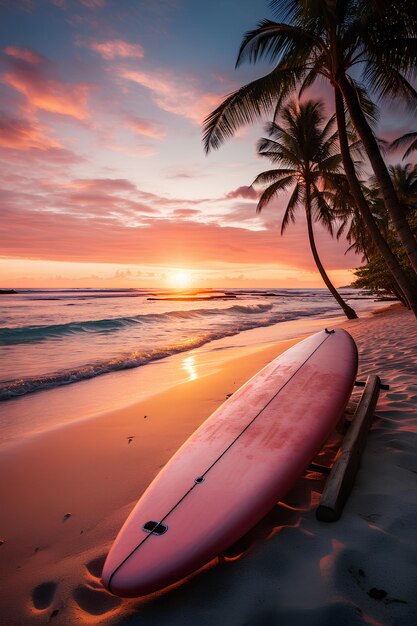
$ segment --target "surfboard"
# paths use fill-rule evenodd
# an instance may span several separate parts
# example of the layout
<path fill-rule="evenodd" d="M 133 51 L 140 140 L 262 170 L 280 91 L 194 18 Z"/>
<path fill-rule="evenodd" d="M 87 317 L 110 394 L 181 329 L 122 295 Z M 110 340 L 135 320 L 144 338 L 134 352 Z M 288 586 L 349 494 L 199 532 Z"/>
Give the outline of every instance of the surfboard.
<path fill-rule="evenodd" d="M 146 595 L 175 583 L 200 568 L 232 544 L 255 525 L 287 492 L 314 457 L 338 422 L 349 399 L 357 372 L 357 350 L 353 338 L 343 328 L 330 331 L 326 329 L 303 340 L 276 358 L 247 382 L 213 413 L 179 449 L 146 490 L 126 521 L 113 544 L 105 562 L 102 575 L 103 584 L 114 594 L 124 597 L 137 597 Z"/>

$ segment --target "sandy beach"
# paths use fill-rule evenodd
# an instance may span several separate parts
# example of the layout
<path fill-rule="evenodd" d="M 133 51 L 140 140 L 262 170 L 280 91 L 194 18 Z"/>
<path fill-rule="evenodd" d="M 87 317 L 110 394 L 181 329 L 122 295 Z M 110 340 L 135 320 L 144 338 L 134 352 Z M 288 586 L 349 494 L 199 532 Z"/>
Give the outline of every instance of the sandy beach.
<path fill-rule="evenodd" d="M 175 0 L 2 0 L 0 96 L 1 239 L 0 326 L 0 626 L 417 626 L 417 136 L 415 123 L 417 52 L 416 2 L 241 0 L 198 2 Z"/>
<path fill-rule="evenodd" d="M 291 491 L 257 527 L 228 551 L 180 584 L 139 600 L 121 600 L 105 592 L 99 581 L 103 560 L 119 528 L 144 489 L 177 448 L 216 407 L 265 364 L 299 339 L 295 337 L 273 343 L 260 338 L 272 329 L 252 331 L 252 345 L 210 352 L 211 367 L 207 366 L 208 352 L 195 351 L 188 380 L 137 402 L 23 437 L 5 448 L 1 456 L 1 618 L 1 626 L 95 624 L 105 625 L 224 623 L 236 625 L 299 624 L 337 624 L 409 625 L 417 623 L 417 557 L 415 531 L 417 524 L 417 330 L 411 313 L 395 306 L 381 313 L 339 324 L 351 332 L 358 345 L 360 357 L 359 378 L 376 372 L 391 389 L 381 394 L 359 474 L 341 521 L 332 525 L 316 521 L 314 511 L 324 484 L 321 476 L 310 472 L 301 477 Z M 335 434 L 320 455 L 327 462 L 334 451 Z M 173 358 L 175 368 L 185 358 L 179 355 Z"/>

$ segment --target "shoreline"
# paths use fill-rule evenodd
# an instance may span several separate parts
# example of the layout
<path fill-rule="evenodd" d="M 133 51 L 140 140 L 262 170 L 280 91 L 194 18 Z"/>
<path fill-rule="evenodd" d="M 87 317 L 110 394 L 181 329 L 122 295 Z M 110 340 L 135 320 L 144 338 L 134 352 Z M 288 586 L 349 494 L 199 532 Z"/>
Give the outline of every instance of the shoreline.
<path fill-rule="evenodd" d="M 52 618 L 61 626 L 77 623 L 113 625 L 198 623 L 209 624 L 220 621 L 240 626 L 244 623 L 261 623 L 267 609 L 270 613 L 270 623 L 321 624 L 332 615 L 334 623 L 347 618 L 352 623 L 415 623 L 417 608 L 413 590 L 417 579 L 417 559 L 412 551 L 417 515 L 414 472 L 417 468 L 417 386 L 412 377 L 417 371 L 417 345 L 414 319 L 409 312 L 391 306 L 378 314 L 336 323 L 353 334 L 360 352 L 360 376 L 373 371 L 392 386 L 389 393 L 381 395 L 358 479 L 342 520 L 334 525 L 316 523 L 313 509 L 322 485 L 316 474 L 301 477 L 284 504 L 280 504 L 254 531 L 249 548 L 236 547 L 222 560 L 216 560 L 183 583 L 143 599 L 123 601 L 106 593 L 99 584 L 100 565 L 123 521 L 147 485 L 184 440 L 238 387 L 270 360 L 299 340 L 300 334 L 271 345 L 267 334 L 253 333 L 244 346 L 224 344 L 194 351 L 194 363 L 181 372 L 189 379 L 133 403 L 38 432 L 5 449 L 0 459 L 0 474 L 7 477 L 0 494 L 4 507 L 0 552 L 2 570 L 0 590 L 1 618 L 10 626 L 42 625 Z M 366 594 L 371 586 L 386 589 L 390 603 L 379 602 Z M 173 369 L 181 367 L 180 355 L 172 357 Z M 205 619 L 203 608 L 207 608 L 212 621 Z M 385 565 L 376 551 L 375 545 L 386 559 Z M 363 581 L 357 571 L 362 570 L 367 577 Z M 357 606 L 363 612 L 359 621 Z"/>
<path fill-rule="evenodd" d="M 2 415 L 0 451 L 14 445 L 18 445 L 20 440 L 28 436 L 33 436 L 75 421 L 94 418 L 99 414 L 128 406 L 192 379 L 194 364 L 198 363 L 198 377 L 206 375 L 218 369 L 224 361 L 245 354 L 246 349 L 257 351 L 260 346 L 274 345 L 278 342 L 293 339 L 300 339 L 328 325 L 341 323 L 346 319 L 342 313 L 328 317 L 316 316 L 308 316 L 242 331 L 236 334 L 212 340 L 199 347 L 162 358 L 137 367 L 108 372 L 92 378 L 54 387 L 11 398 L 2 402 Z M 372 306 L 366 307 L 361 313 L 361 320 L 380 310 L 384 311 L 394 305 L 372 302 Z"/>

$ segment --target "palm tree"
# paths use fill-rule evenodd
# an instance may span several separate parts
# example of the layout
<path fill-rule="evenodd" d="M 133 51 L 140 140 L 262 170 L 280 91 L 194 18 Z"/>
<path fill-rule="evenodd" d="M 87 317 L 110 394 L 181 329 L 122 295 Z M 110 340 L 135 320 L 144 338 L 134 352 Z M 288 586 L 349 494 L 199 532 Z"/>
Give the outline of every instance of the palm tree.
<path fill-rule="evenodd" d="M 408 147 L 402 158 L 403 160 L 409 156 L 412 152 L 417 151 L 417 132 L 411 132 L 403 135 L 394 140 L 389 146 L 389 150 L 394 150 L 405 145 L 408 145 Z"/>
<path fill-rule="evenodd" d="M 340 147 L 344 168 L 352 196 L 363 221 L 374 244 L 385 263 L 392 277 L 392 281 L 397 286 L 397 290 L 401 293 L 407 304 L 413 311 L 417 318 L 417 291 L 410 281 L 399 261 L 391 249 L 387 241 L 386 237 L 382 234 L 376 219 L 364 194 L 362 186 L 356 174 L 355 166 L 351 156 L 346 125 L 345 109 L 343 103 L 343 98 L 340 90 L 335 89 L 335 101 L 336 117 L 338 126 Z"/>
<path fill-rule="evenodd" d="M 389 171 L 401 205 L 403 210 L 406 215 L 411 214 L 417 210 L 417 165 L 412 165 L 410 162 L 404 165 L 398 164 L 389 166 Z"/>
<path fill-rule="evenodd" d="M 290 93 L 301 85 L 301 92 L 319 78 L 329 81 L 335 93 L 337 118 L 343 162 L 354 199 L 374 240 L 391 271 L 395 276 L 417 316 L 417 292 L 411 285 L 378 229 L 361 191 L 348 150 L 344 104 L 348 107 L 350 117 L 362 141 L 379 182 L 385 203 L 413 266 L 417 273 L 417 244 L 400 205 L 386 167 L 366 115 L 369 99 L 351 72 L 363 70 L 362 79 L 383 98 L 397 93 L 414 99 L 417 95 L 407 80 L 415 62 L 415 50 L 412 43 L 417 29 L 411 4 L 415 7 L 415 0 L 401 0 L 395 4 L 384 0 L 293 0 L 271 0 L 270 4 L 284 14 L 289 23 L 279 23 L 264 19 L 254 31 L 248 32 L 245 36 L 238 55 L 237 66 L 246 59 L 255 62 L 266 56 L 277 64 L 269 74 L 242 87 L 230 95 L 206 118 L 203 138 L 206 150 L 217 148 L 243 124 L 249 123 L 274 109 L 278 110 Z"/>
<path fill-rule="evenodd" d="M 339 239 L 343 235 L 349 244 L 346 253 L 352 250 L 357 254 L 362 254 L 364 261 L 369 262 L 370 257 L 379 252 L 378 251 L 367 229 L 361 214 L 352 198 L 350 202 L 346 203 L 345 199 L 349 189 L 340 189 L 340 199 L 335 197 L 334 212 L 339 225 L 335 238 Z M 385 208 L 381 203 L 379 197 L 379 190 L 373 186 L 367 187 L 361 183 L 362 190 L 374 219 L 377 223 L 379 228 L 386 238 L 388 230 L 387 218 Z"/>
<path fill-rule="evenodd" d="M 352 250 L 358 254 L 362 254 L 362 260 L 374 267 L 376 263 L 380 271 L 384 271 L 385 277 L 385 289 L 397 297 L 406 307 L 410 308 L 406 299 L 401 289 L 375 245 L 371 237 L 360 212 L 354 202 L 345 203 L 345 195 L 349 191 L 341 189 L 341 202 L 335 199 L 334 212 L 339 225 L 336 235 L 337 239 L 344 235 L 349 244 L 346 253 Z M 374 218 L 379 228 L 384 234 L 385 239 L 391 238 L 388 217 L 383 204 L 380 199 L 379 188 L 374 186 L 368 187 L 363 186 L 363 191 Z"/>
<path fill-rule="evenodd" d="M 318 254 L 313 229 L 313 220 L 322 223 L 333 235 L 332 220 L 333 220 L 331 202 L 339 184 L 343 184 L 343 177 L 340 172 L 341 157 L 337 153 L 337 133 L 332 132 L 334 116 L 325 124 L 323 103 L 312 101 L 301 103 L 293 101 L 281 111 L 282 123 L 271 122 L 267 127 L 269 138 L 262 138 L 258 144 L 258 151 L 260 155 L 267 158 L 280 167 L 276 169 L 266 171 L 258 175 L 252 184 L 268 184 L 260 197 L 257 207 L 257 213 L 278 194 L 292 187 L 292 191 L 282 220 L 281 236 L 291 221 L 295 222 L 295 214 L 298 207 L 303 206 L 306 216 L 309 241 L 315 263 L 324 282 L 349 319 L 357 318 L 355 311 L 344 301 L 332 283 L 325 270 Z"/>

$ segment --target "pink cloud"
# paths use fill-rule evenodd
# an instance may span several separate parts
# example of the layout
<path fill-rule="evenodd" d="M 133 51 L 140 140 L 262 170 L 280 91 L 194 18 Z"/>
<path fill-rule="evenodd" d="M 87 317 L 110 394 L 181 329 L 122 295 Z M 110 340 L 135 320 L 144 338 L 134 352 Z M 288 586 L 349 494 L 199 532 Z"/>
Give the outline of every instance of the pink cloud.
<path fill-rule="evenodd" d="M 222 220 L 227 223 L 232 223 L 236 225 L 241 225 L 247 227 L 251 227 L 257 230 L 267 227 L 267 219 L 265 214 L 261 215 L 256 214 L 256 203 L 249 203 L 245 202 L 245 203 L 236 204 L 232 210 L 223 216 Z"/>
<path fill-rule="evenodd" d="M 43 59 L 43 57 L 39 55 L 35 52 L 27 48 L 20 48 L 12 46 L 7 46 L 4 51 L 6 55 L 25 61 L 28 63 L 35 64 L 40 63 Z"/>
<path fill-rule="evenodd" d="M 116 58 L 134 58 L 139 59 L 144 57 L 144 50 L 139 44 L 131 43 L 121 40 L 109 40 L 111 41 L 99 42 L 92 42 L 90 45 L 91 49 L 100 54 L 105 60 L 112 60 Z"/>
<path fill-rule="evenodd" d="M 196 87 L 193 80 L 172 75 L 166 72 L 163 73 L 154 71 L 150 72 L 125 68 L 120 68 L 118 74 L 122 78 L 140 85 L 150 90 L 152 95 L 153 100 L 157 106 L 163 110 L 189 119 L 195 123 L 200 124 L 210 111 L 218 105 L 222 98 L 216 94 L 203 92 Z"/>
<path fill-rule="evenodd" d="M 43 63 L 35 65 L 19 58 L 10 59 L 10 68 L 2 77 L 3 82 L 12 87 L 27 98 L 28 103 L 32 109 L 38 109 L 71 117 L 80 120 L 84 120 L 88 118 L 87 100 L 91 90 L 91 86 L 83 83 L 66 83 L 47 77 Z"/>
<path fill-rule="evenodd" d="M 20 190 L 24 187 L 29 191 L 36 194 L 41 193 L 43 200 L 46 204 L 47 196 L 64 182 L 73 166 L 84 166 L 88 163 L 85 157 L 65 148 L 55 147 L 34 147 L 26 148 L 21 145 L 17 147 L 0 147 L 0 162 L 3 175 L 0 187 L 6 187 L 12 190 Z M 15 182 L 16 172 L 22 177 L 22 182 Z M 25 179 L 27 184 L 22 184 Z"/>
<path fill-rule="evenodd" d="M 210 263 L 251 263 L 255 266 L 288 266 L 314 271 L 315 267 L 307 242 L 306 227 L 302 219 L 289 229 L 287 235 L 281 238 L 276 224 L 271 224 L 268 229 L 258 232 L 222 222 L 206 224 L 198 221 L 198 215 L 188 220 L 150 216 L 152 209 L 148 204 L 105 193 L 85 192 L 51 193 L 45 210 L 45 198 L 27 193 L 8 192 L 1 198 L 4 210 L 0 226 L 4 231 L 2 238 L 4 245 L 2 253 L 14 257 L 74 261 L 171 264 L 181 260 L 181 265 L 193 267 L 210 267 Z M 318 226 L 316 232 L 321 257 L 327 269 L 333 270 L 359 265 L 358 257 L 343 255 L 346 245 L 332 239 Z M 13 231 L 13 238 L 5 236 Z"/>
<path fill-rule="evenodd" d="M 20 150 L 26 151 L 35 148 L 42 151 L 46 151 L 52 148 L 61 148 L 60 143 L 44 134 L 45 127 L 33 121 L 11 117 L 3 113 L 0 118 L 0 147 L 4 148 Z"/>
<path fill-rule="evenodd" d="M 175 209 L 172 213 L 173 216 L 180 218 L 196 217 L 200 212 L 198 210 L 194 209 Z"/>
<path fill-rule="evenodd" d="M 253 187 L 249 186 L 241 186 L 236 189 L 226 194 L 227 199 L 237 198 L 252 199 L 258 199 L 259 195 L 257 191 Z"/>
<path fill-rule="evenodd" d="M 102 179 L 77 179 L 71 182 L 68 186 L 70 188 L 92 190 L 100 190 L 108 193 L 127 192 L 137 192 L 137 187 L 127 179 Z"/>
<path fill-rule="evenodd" d="M 36 148 L 33 148 L 25 154 L 25 165 L 31 168 L 37 163 L 41 166 L 44 172 L 44 165 L 41 165 L 43 161 L 48 161 L 50 166 L 57 168 L 64 166 L 85 164 L 86 160 L 83 156 L 77 154 L 70 150 L 63 148 L 49 148 L 48 150 Z M 22 164 L 20 159 L 20 161 L 20 167 Z"/>
<path fill-rule="evenodd" d="M 168 178 L 175 179 L 193 179 L 197 177 L 201 176 L 201 174 L 193 173 L 191 171 L 187 170 L 183 170 L 177 171 L 172 173 L 168 175 Z"/>
<path fill-rule="evenodd" d="M 185 200 L 182 198 L 175 198 L 162 196 L 140 189 L 128 179 L 94 178 L 88 179 L 74 179 L 65 185 L 65 189 L 71 193 L 75 190 L 76 192 L 85 193 L 89 199 L 91 194 L 99 195 L 104 194 L 124 194 L 129 193 L 129 198 L 140 202 L 142 207 L 146 202 L 146 206 L 155 208 L 159 211 L 165 208 L 178 207 L 182 207 L 178 210 L 189 215 L 193 213 L 197 214 L 199 212 L 191 207 L 208 201 L 207 199 Z M 176 213 L 176 208 L 172 213 Z M 190 208 L 183 208 L 185 206 Z"/>
<path fill-rule="evenodd" d="M 126 126 L 135 132 L 135 133 L 156 139 L 163 139 L 166 135 L 166 131 L 164 127 L 160 124 L 146 119 L 133 116 L 129 116 L 126 120 Z"/>

